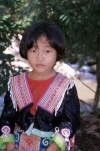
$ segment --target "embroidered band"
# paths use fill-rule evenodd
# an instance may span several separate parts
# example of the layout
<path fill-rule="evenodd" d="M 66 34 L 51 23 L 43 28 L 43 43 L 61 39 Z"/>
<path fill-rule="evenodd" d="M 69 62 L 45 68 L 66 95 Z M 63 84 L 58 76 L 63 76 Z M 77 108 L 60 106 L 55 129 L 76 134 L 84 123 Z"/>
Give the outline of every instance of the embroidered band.
<path fill-rule="evenodd" d="M 50 86 L 46 93 L 43 97 L 39 103 L 39 106 L 42 108 L 46 110 L 52 114 L 56 107 L 59 101 L 62 100 L 63 94 L 66 90 L 68 86 L 71 81 L 70 79 L 63 75 L 59 73 L 56 77 L 53 82 Z"/>
<path fill-rule="evenodd" d="M 46 92 L 43 96 L 39 103 L 38 104 L 40 107 L 46 110 L 52 114 L 55 109 L 55 115 L 60 106 L 62 102 L 65 92 L 66 91 L 68 86 L 71 82 L 71 80 L 65 76 L 59 73 L 59 75 L 58 73 L 54 80 L 51 84 Z M 23 73 L 23 74 L 18 75 L 10 78 L 8 84 L 8 90 L 10 90 L 11 97 L 13 102 L 14 108 L 16 108 L 16 102 L 18 105 L 20 110 L 22 109 L 33 102 L 34 101 L 33 98 L 31 91 L 28 84 L 26 76 L 27 76 L 27 73 Z"/>
<path fill-rule="evenodd" d="M 18 104 L 20 111 L 22 109 L 29 104 L 33 102 L 31 94 L 29 90 L 26 78 L 26 73 L 24 73 L 13 77 L 10 79 L 10 83 L 9 83 L 8 87 L 10 87 L 10 92 L 12 97 L 13 95 L 12 101 L 18 102 L 16 103 Z M 16 100 L 13 100 L 14 99 Z"/>

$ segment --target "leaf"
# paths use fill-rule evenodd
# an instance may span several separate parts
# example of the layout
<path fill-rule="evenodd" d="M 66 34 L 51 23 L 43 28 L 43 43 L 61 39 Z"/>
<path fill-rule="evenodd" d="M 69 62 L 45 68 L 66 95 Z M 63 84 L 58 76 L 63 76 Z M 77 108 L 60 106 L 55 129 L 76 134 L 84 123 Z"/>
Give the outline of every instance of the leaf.
<path fill-rule="evenodd" d="M 10 18 L 11 16 L 9 13 L 8 15 L 4 15 L 3 18 L 3 20 L 6 20 Z"/>
<path fill-rule="evenodd" d="M 3 59 L 7 59 L 5 60 L 9 59 L 8 60 L 14 57 L 13 55 L 9 54 L 0 53 L 0 58 Z"/>
<path fill-rule="evenodd" d="M 68 25 L 69 24 L 69 20 L 71 19 L 67 18 L 66 22 L 65 20 L 65 25 Z"/>
<path fill-rule="evenodd" d="M 5 49 L 6 48 L 2 45 L 0 45 L 0 53 L 4 51 Z"/>
<path fill-rule="evenodd" d="M 7 91 L 7 84 L 2 84 L 4 85 L 0 85 L 0 96 Z"/>

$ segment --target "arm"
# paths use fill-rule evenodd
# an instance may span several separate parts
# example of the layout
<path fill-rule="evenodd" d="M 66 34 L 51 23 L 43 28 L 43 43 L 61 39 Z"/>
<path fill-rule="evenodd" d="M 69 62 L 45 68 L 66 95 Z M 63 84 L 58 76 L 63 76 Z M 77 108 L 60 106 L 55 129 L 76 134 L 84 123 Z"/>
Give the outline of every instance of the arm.
<path fill-rule="evenodd" d="M 58 117 L 59 117 L 60 114 L 62 114 L 61 118 L 59 123 L 60 123 L 58 127 L 57 126 L 58 130 L 55 133 L 55 134 L 52 139 L 52 142 L 54 142 L 60 147 L 62 151 L 64 150 L 67 143 L 65 142 L 68 142 L 70 138 L 72 138 L 74 134 L 75 134 L 77 129 L 78 129 L 80 117 L 80 109 L 79 100 L 77 94 L 76 88 L 74 84 L 75 83 L 71 83 L 65 93 L 62 104 L 61 105 L 57 112 L 57 114 L 54 120 Z"/>
<path fill-rule="evenodd" d="M 8 147 L 7 148 L 7 150 L 9 150 L 13 148 L 15 143 L 14 139 L 14 135 L 15 121 L 15 117 L 17 113 L 15 109 L 14 110 L 13 105 L 12 100 L 11 100 L 9 91 L 7 91 L 4 99 L 4 107 L 1 115 L 0 124 L 0 149 Z"/>

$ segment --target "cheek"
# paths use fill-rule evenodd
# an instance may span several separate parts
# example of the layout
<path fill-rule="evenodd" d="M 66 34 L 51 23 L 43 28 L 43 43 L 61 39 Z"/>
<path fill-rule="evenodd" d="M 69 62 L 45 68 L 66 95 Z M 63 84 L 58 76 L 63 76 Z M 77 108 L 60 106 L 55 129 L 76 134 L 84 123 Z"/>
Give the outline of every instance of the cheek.
<path fill-rule="evenodd" d="M 57 56 L 55 55 L 53 56 L 52 56 L 48 58 L 50 63 L 53 65 L 54 65 L 57 59 Z"/>
<path fill-rule="evenodd" d="M 27 52 L 27 59 L 29 59 L 29 52 Z"/>
<path fill-rule="evenodd" d="M 53 59 L 56 63 L 57 57 L 57 51 L 54 55 Z"/>
<path fill-rule="evenodd" d="M 31 61 L 33 57 L 32 53 L 28 52 L 27 55 L 27 59 Z"/>

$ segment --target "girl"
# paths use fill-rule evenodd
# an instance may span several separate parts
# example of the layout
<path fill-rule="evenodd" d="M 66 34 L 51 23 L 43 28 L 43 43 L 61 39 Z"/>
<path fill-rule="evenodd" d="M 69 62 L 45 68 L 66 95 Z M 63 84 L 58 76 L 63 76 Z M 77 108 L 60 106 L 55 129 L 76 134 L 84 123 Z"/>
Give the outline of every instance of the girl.
<path fill-rule="evenodd" d="M 75 135 L 77 129 L 79 124 L 80 110 L 79 100 L 77 94 L 76 88 L 73 82 L 65 76 L 53 70 L 53 66 L 55 65 L 56 61 L 59 61 L 63 59 L 65 55 L 65 51 L 64 40 L 61 32 L 59 28 L 53 24 L 41 22 L 40 23 L 36 23 L 29 28 L 24 34 L 20 44 L 20 56 L 28 60 L 32 68 L 32 72 L 26 72 L 9 78 L 8 85 L 8 89 L 5 96 L 4 101 L 5 105 L 1 116 L 0 125 L 0 149 L 6 148 L 7 151 L 45 151 L 55 151 L 74 150 L 72 142 L 74 141 Z"/>

